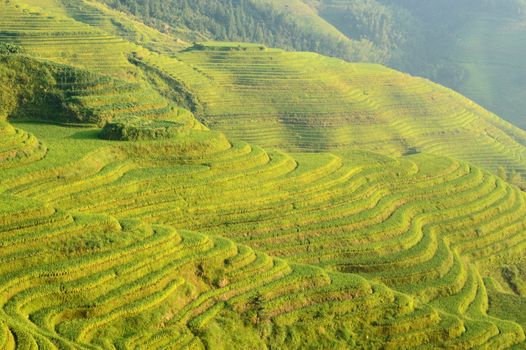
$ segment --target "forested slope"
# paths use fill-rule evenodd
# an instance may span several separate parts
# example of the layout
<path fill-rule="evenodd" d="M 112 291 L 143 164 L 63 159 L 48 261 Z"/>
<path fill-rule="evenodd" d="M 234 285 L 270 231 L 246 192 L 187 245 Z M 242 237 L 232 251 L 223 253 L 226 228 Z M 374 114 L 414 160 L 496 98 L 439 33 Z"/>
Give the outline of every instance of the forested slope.
<path fill-rule="evenodd" d="M 176 31 L 180 28 L 186 28 L 195 34 L 196 38 L 205 38 L 213 40 L 260 43 L 272 47 L 302 51 L 312 51 L 353 60 L 384 62 L 391 56 L 388 47 L 389 43 L 385 41 L 376 43 L 365 35 L 355 35 L 348 37 L 332 24 L 319 16 L 314 8 L 301 0 L 285 1 L 266 0 L 262 1 L 248 0 L 238 1 L 210 0 L 184 1 L 175 0 L 165 1 L 158 0 L 138 1 L 100 0 L 113 8 L 127 12 L 160 29 L 168 31 Z M 386 26 L 381 28 L 384 34 L 391 35 L 389 23 L 385 23 Z M 363 27 L 369 26 L 369 20 L 363 15 Z M 356 12 L 357 17 L 363 14 L 359 8 Z"/>

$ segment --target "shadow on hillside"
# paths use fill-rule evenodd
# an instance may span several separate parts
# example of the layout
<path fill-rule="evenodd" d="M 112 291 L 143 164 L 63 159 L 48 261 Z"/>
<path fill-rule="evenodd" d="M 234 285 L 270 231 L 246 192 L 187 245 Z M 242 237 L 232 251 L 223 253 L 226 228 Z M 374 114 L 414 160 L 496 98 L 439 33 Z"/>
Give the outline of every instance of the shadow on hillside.
<path fill-rule="evenodd" d="M 101 130 L 97 129 L 92 129 L 88 130 L 83 130 L 71 135 L 70 139 L 83 140 L 87 140 L 100 139 L 100 136 Z"/>

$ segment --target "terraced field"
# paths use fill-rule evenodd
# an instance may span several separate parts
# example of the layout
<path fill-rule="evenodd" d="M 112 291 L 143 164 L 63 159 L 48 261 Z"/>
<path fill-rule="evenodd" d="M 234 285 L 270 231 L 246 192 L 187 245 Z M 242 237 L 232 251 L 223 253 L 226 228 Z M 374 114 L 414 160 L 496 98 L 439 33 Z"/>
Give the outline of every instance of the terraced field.
<path fill-rule="evenodd" d="M 380 318 L 364 320 L 367 330 L 390 348 L 415 347 L 431 340 L 446 348 L 505 348 L 525 339 L 523 328 L 512 322 L 487 316 L 488 298 L 482 277 L 491 277 L 506 283 L 500 276 L 500 265 L 511 258 L 525 254 L 526 198 L 522 192 L 482 170 L 459 161 L 422 154 L 397 159 L 361 152 L 306 154 L 288 154 L 277 150 L 269 152 L 242 142 L 229 142 L 220 134 L 197 130 L 185 138 L 167 142 L 114 143 L 96 140 L 97 133 L 35 124 L 18 125 L 43 139 L 50 149 L 49 156 L 26 170 L 7 170 L 0 185 L 7 199 L 26 198 L 21 203 L 42 203 L 48 216 L 60 218 L 33 219 L 43 226 L 50 221 L 83 226 L 77 241 L 71 233 L 66 240 L 61 232 L 77 232 L 75 228 L 44 230 L 47 244 L 96 260 L 105 251 L 118 251 L 141 245 L 152 248 L 151 257 L 140 254 L 140 263 L 160 260 L 147 271 L 155 276 L 127 275 L 126 271 L 143 271 L 128 261 L 134 254 L 112 259 L 110 264 L 121 262 L 126 268 L 111 279 L 101 269 L 93 271 L 100 286 L 89 303 L 73 271 L 59 275 L 69 283 L 60 290 L 77 311 L 63 311 L 64 303 L 44 304 L 47 295 L 29 291 L 36 287 L 8 294 L 24 309 L 15 314 L 50 332 L 28 335 L 88 343 L 100 339 L 120 339 L 124 347 L 163 348 L 176 336 L 199 343 L 205 336 L 184 335 L 197 324 L 209 333 L 230 308 L 241 314 L 256 289 L 263 294 L 272 327 L 288 325 L 326 303 L 347 311 L 341 320 L 362 317 L 354 299 L 374 281 L 385 283 L 395 294 L 384 287 L 357 303 L 375 309 L 379 299 L 397 300 L 398 310 L 365 311 Z M 132 339 L 113 332 L 140 315 L 148 320 L 151 312 L 159 316 L 159 305 L 173 305 L 160 300 L 177 300 L 178 289 L 167 280 L 188 270 L 200 275 L 212 270 L 207 289 L 176 309 L 164 310 L 170 320 L 156 322 L 163 325 L 159 342 L 151 329 Z M 195 255 L 192 241 L 212 241 L 201 254 L 218 258 L 208 269 L 194 265 L 202 258 L 191 259 L 184 268 L 168 271 L 175 265 L 171 251 Z M 79 147 L 78 132 L 85 132 L 89 146 L 84 152 L 75 152 L 68 164 L 54 165 L 62 151 L 52 152 L 56 145 L 73 150 Z M 13 232 L 9 223 L 1 229 L 7 242 L 15 238 L 31 251 L 23 233 Z M 130 279 L 154 281 L 151 289 L 136 292 Z M 249 288 L 255 270 L 259 276 L 274 276 Z M 28 223 L 22 232 L 33 237 L 38 230 Z M 92 220 L 104 227 L 103 234 L 87 225 Z M 130 319 L 123 320 L 124 304 L 131 308 Z M 136 225 L 149 232 L 164 232 L 157 234 L 137 233 Z M 388 325 L 379 319 L 392 311 Z M 317 286 L 310 292 L 305 292 L 304 285 Z M 167 265 L 157 272 L 165 255 Z M 35 256 L 21 261 L 43 261 Z M 14 310 L 3 305 L 10 318 Z M 16 327 L 8 323 L 8 329 L 16 333 Z M 52 257 L 65 259 L 52 250 Z M 31 216 L 22 214 L 15 217 L 24 219 Z M 109 348 L 110 343 L 94 343 Z M 111 268 L 102 262 L 96 266 Z M 120 242 L 128 237 L 134 242 Z M 150 242 L 165 239 L 167 243 Z"/>
<path fill-rule="evenodd" d="M 257 45 L 218 43 L 197 44 L 191 47 L 164 34 L 157 32 L 99 4 L 85 0 L 70 1 L 48 0 L 41 2 L 29 0 L 1 2 L 0 36 L 3 41 L 16 44 L 42 59 L 73 65 L 128 81 L 131 85 L 114 86 L 102 92 L 112 91 L 113 96 L 94 97 L 98 100 L 130 96 L 130 89 L 136 89 L 130 102 L 114 101 L 107 104 L 118 111 L 124 109 L 124 115 L 166 116 L 171 113 L 170 100 L 191 109 L 204 124 L 213 129 L 225 132 L 229 137 L 265 147 L 275 147 L 290 151 L 311 151 L 359 149 L 394 155 L 424 152 L 466 160 L 493 172 L 500 168 L 526 176 L 526 132 L 514 127 L 456 93 L 423 79 L 411 77 L 377 65 L 352 64 L 310 53 L 290 53 Z"/>
<path fill-rule="evenodd" d="M 376 65 L 349 64 L 339 60 L 308 53 L 292 53 L 255 46 L 216 43 L 200 45 L 177 54 L 172 60 L 162 56 L 145 57 L 145 61 L 179 79 L 197 96 L 204 108 L 202 119 L 209 127 L 226 132 L 229 136 L 267 147 L 271 146 L 293 151 L 333 150 L 355 148 L 391 154 L 426 152 L 467 160 L 492 171 L 501 166 L 524 173 L 526 169 L 525 157 L 526 133 L 501 120 L 454 92 L 423 79 L 411 77 Z"/>
<path fill-rule="evenodd" d="M 139 52 L 146 49 L 139 45 L 163 51 L 172 51 L 185 46 L 182 42 L 152 29 L 117 12 L 108 9 L 95 2 L 79 0 L 62 1 L 58 0 L 32 1 L 26 0 L 0 1 L 0 10 L 2 14 L 0 21 L 0 41 L 20 45 L 36 56 L 43 59 L 89 69 L 91 71 L 109 75 L 126 80 L 135 80 L 137 72 L 128 60 L 128 55 L 133 52 Z"/>
<path fill-rule="evenodd" d="M 2 141 L 0 144 L 0 169 L 8 168 L 19 164 L 28 163 L 39 160 L 45 156 L 46 152 L 46 147 L 39 142 L 33 135 L 19 129 L 14 128 L 8 123 L 0 121 L 0 138 Z"/>
<path fill-rule="evenodd" d="M 173 102 L 165 98 L 152 88 L 142 83 L 127 82 L 96 74 L 76 74 L 71 75 L 58 73 L 57 88 L 64 94 L 65 104 L 73 113 L 78 122 L 87 123 L 99 123 L 117 118 L 136 118 L 166 120 L 178 120 L 190 127 L 195 127 L 199 124 L 189 112 L 179 107 Z M 24 110 L 24 115 L 38 119 L 38 111 L 30 111 Z"/>
<path fill-rule="evenodd" d="M 0 109 L 0 339 L 0 349 L 223 349 L 384 348 L 504 349 L 525 347 L 524 304 L 526 236 L 526 194 L 490 172 L 500 167 L 526 174 L 526 134 L 446 88 L 375 65 L 353 64 L 308 53 L 289 53 L 256 45 L 209 43 L 178 50 L 179 42 L 154 52 L 166 37 L 90 1 L 0 0 L 0 36 L 25 52 L 0 54 L 0 67 L 7 97 Z M 120 29 L 115 23 L 131 25 L 130 30 Z M 508 300 L 518 300 L 511 313 Z M 212 130 L 202 126 L 191 111 Z"/>
<path fill-rule="evenodd" d="M 74 21 L 69 18 L 56 16 L 34 10 L 30 7 L 24 8 L 7 4 L 3 1 L 0 6 L 2 13 L 0 20 L 1 32 L 0 37 L 3 41 L 24 46 L 40 57 L 62 63 L 66 63 L 76 66 L 85 67 L 102 72 L 110 72 L 120 71 L 123 76 L 129 68 L 125 55 L 127 43 L 122 39 L 107 34 L 90 26 Z"/>

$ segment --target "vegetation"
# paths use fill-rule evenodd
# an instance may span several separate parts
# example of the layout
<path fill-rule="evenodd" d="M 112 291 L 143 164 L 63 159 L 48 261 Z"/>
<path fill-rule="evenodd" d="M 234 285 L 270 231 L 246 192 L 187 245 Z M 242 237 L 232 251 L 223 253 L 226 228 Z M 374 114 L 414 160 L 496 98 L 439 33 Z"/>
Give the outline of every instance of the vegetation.
<path fill-rule="evenodd" d="M 226 132 L 229 137 L 245 140 L 266 147 L 277 147 L 291 151 L 339 150 L 351 147 L 396 155 L 420 152 L 431 152 L 472 162 L 496 173 L 499 167 L 504 167 L 507 173 L 515 172 L 524 177 L 526 133 L 511 126 L 452 91 L 418 78 L 414 78 L 379 66 L 362 64 L 351 64 L 317 55 L 304 53 L 290 53 L 257 45 L 218 43 L 203 43 L 178 49 L 168 47 L 169 53 L 161 53 L 165 40 L 164 34 L 155 35 L 134 22 L 98 5 L 87 3 L 73 5 L 55 1 L 48 6 L 53 12 L 69 14 L 58 21 L 39 7 L 24 8 L 23 4 L 29 0 L 18 0 L 21 5 L 0 3 L 7 16 L 0 18 L 0 28 L 11 41 L 43 58 L 72 65 L 84 65 L 81 69 L 100 76 L 79 79 L 81 91 L 68 98 L 68 110 L 72 111 L 76 120 L 87 119 L 93 123 L 101 123 L 121 116 L 175 120 L 191 128 L 203 127 L 189 113 L 180 113 L 180 106 L 192 111 L 199 120 L 212 128 Z M 138 45 L 142 40 L 128 41 L 127 36 L 106 25 L 114 16 L 141 35 L 152 37 L 150 48 Z M 109 41 L 100 40 L 88 50 L 81 44 L 93 35 L 107 37 Z M 68 43 L 67 51 L 52 38 L 60 38 Z M 19 29 L 18 22 L 29 24 L 30 31 Z M 92 60 L 95 53 L 102 52 L 100 59 Z M 88 84 L 91 79 L 100 80 L 95 86 Z M 84 11 L 91 15 L 89 20 L 80 15 Z M 43 32 L 50 41 L 42 41 Z M 101 76 L 107 72 L 113 77 Z"/>
<path fill-rule="evenodd" d="M 479 270 L 500 279 L 500 264 L 524 250 L 526 197 L 523 193 L 486 172 L 451 159 L 420 155 L 397 159 L 355 151 L 342 155 L 269 153 L 241 142 L 215 142 L 213 147 L 190 146 L 211 132 L 203 131 L 167 141 L 110 143 L 94 136 L 78 140 L 85 129 L 19 123 L 49 146 L 49 154 L 43 161 L 5 171 L 0 185 L 5 204 L 2 226 L 5 259 L 21 247 L 39 249 L 42 253 L 3 267 L 6 274 L 4 314 L 10 334 L 43 343 L 67 344 L 73 342 L 105 348 L 113 344 L 151 348 L 195 344 L 255 344 L 299 349 L 306 345 L 352 347 L 366 344 L 396 348 L 427 343 L 430 338 L 446 347 L 470 348 L 484 343 L 501 349 L 524 340 L 523 330 L 513 323 L 485 316 L 488 299 Z M 58 277 L 41 292 L 38 280 L 49 278 L 37 271 L 47 271 Z M 31 282 L 14 290 L 7 286 L 27 277 Z M 219 341 L 223 329 L 238 339 Z M 324 336 L 316 336 L 321 325 L 325 330 Z M 67 149 L 70 159 L 63 159 L 63 149 Z M 179 144 L 198 151 L 189 152 Z"/>
<path fill-rule="evenodd" d="M 4 55 L 19 54 L 23 53 L 23 49 L 20 46 L 12 44 L 6 43 L 0 43 L 0 55 Z"/>
<path fill-rule="evenodd" d="M 523 176 L 526 170 L 525 155 L 526 133 L 504 122 L 458 94 L 421 78 L 415 78 L 377 65 L 361 64 L 349 64 L 339 60 L 308 53 L 291 53 L 273 49 L 262 49 L 258 46 L 220 43 L 203 43 L 176 54 L 175 59 L 153 54 L 141 57 L 144 64 L 157 67 L 173 77 L 177 77 L 198 100 L 204 112 L 197 114 L 208 127 L 223 131 L 232 138 L 246 140 L 259 145 L 297 151 L 341 150 L 350 147 L 397 155 L 419 152 L 431 152 L 470 161 L 493 171 L 502 166 L 510 173 L 514 171 Z"/>
<path fill-rule="evenodd" d="M 484 1 L 463 0 L 459 1 L 365 0 L 351 1 L 326 0 L 264 1 L 246 0 L 242 1 L 206 0 L 189 2 L 180 0 L 99 0 L 115 8 L 127 12 L 160 29 L 180 33 L 179 27 L 195 33 L 194 40 L 209 39 L 227 41 L 242 41 L 266 44 L 268 46 L 299 51 L 312 51 L 349 60 L 382 63 L 410 73 L 425 77 L 459 91 L 522 128 L 526 128 L 523 112 L 525 106 L 523 77 L 516 76 L 525 70 L 523 61 L 524 51 L 516 43 L 524 39 L 524 16 L 526 9 L 524 0 Z M 494 63 L 497 56 L 499 63 Z"/>
<path fill-rule="evenodd" d="M 2 138 L 2 142 L 0 145 L 0 170 L 24 163 L 29 163 L 44 157 L 46 153 L 46 147 L 42 144 L 32 135 L 22 130 L 16 129 L 9 124 L 3 121 L 0 121 L 0 137 Z"/>
<path fill-rule="evenodd" d="M 386 50 L 368 40 L 350 40 L 329 24 L 316 16 L 314 11 L 300 0 L 285 2 L 267 0 L 263 1 L 245 0 L 226 1 L 222 0 L 198 0 L 190 1 L 172 0 L 168 1 L 158 0 L 100 0 L 114 8 L 131 14 L 163 31 L 175 31 L 179 28 L 185 28 L 194 33 L 196 38 L 222 41 L 263 43 L 268 46 L 301 51 L 314 51 L 351 60 L 381 60 Z M 389 28 L 383 28 L 386 35 Z"/>
<path fill-rule="evenodd" d="M 183 129 L 183 125 L 171 121 L 153 120 L 146 120 L 136 117 L 134 118 L 116 118 L 106 123 L 102 131 L 102 137 L 111 140 L 137 141 L 142 140 L 155 140 L 173 138 L 178 136 Z"/>
<path fill-rule="evenodd" d="M 203 42 L 193 45 L 169 40 L 172 34 L 158 32 L 115 10 L 89 0 L 0 0 L 0 35 L 4 43 L 0 63 L 0 349 L 306 349 L 406 348 L 501 349 L 524 347 L 526 219 L 526 194 L 519 189 L 525 170 L 526 134 L 451 90 L 377 65 L 351 63 L 310 53 L 291 53 L 257 44 Z"/>

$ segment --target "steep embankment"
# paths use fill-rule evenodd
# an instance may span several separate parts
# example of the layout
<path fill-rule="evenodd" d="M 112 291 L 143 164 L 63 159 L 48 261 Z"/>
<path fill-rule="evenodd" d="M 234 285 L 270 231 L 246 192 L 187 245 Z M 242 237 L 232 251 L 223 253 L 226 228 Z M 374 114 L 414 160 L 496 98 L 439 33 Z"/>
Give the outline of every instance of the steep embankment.
<path fill-rule="evenodd" d="M 0 67 L 2 87 L 2 113 L 4 117 L 17 120 L 24 119 L 45 121 L 57 123 L 81 123 L 96 124 L 112 118 L 140 117 L 152 119 L 177 119 L 178 109 L 175 104 L 159 95 L 152 89 L 143 84 L 125 82 L 85 70 L 64 65 L 46 62 L 35 59 L 25 54 L 0 54 Z"/>

